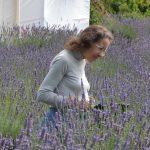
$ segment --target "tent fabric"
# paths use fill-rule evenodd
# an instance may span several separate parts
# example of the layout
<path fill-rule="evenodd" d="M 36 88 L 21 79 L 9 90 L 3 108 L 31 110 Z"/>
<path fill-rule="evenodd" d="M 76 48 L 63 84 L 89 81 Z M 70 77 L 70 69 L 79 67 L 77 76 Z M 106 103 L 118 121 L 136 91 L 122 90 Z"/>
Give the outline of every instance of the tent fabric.
<path fill-rule="evenodd" d="M 59 26 L 57 27 L 67 26 L 71 29 L 72 29 L 76 26 L 78 30 L 82 30 L 83 29 L 89 25 L 90 4 L 90 0 L 0 0 L 0 23 L 1 25 L 3 21 L 12 24 L 16 23 L 21 26 L 31 25 L 35 24 L 37 26 L 41 25 L 44 26 Z"/>
<path fill-rule="evenodd" d="M 0 24 L 1 26 L 4 22 L 4 24 L 8 24 L 9 26 L 9 24 L 14 25 L 16 24 L 17 16 L 17 0 L 0 0 Z"/>
<path fill-rule="evenodd" d="M 24 25 L 25 26 L 31 24 L 29 25 L 36 24 L 34 25 L 39 25 L 39 24 L 43 26 L 44 24 L 43 25 L 44 17 L 44 5 L 43 0 L 20 0 L 19 4 L 20 14 L 19 24 L 20 26 Z"/>
<path fill-rule="evenodd" d="M 44 24 L 55 25 L 53 24 L 62 26 L 69 25 L 69 26 L 71 29 L 75 26 L 74 25 L 80 30 L 88 26 L 89 24 L 90 0 L 54 0 L 48 1 L 50 0 L 45 0 L 44 18 L 45 20 Z"/>

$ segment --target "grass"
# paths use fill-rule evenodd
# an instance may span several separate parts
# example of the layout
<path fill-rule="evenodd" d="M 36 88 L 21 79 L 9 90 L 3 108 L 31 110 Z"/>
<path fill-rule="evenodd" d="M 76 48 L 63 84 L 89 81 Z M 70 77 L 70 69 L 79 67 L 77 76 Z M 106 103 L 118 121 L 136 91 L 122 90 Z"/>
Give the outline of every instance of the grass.
<path fill-rule="evenodd" d="M 111 17 L 106 17 L 101 20 L 104 20 L 100 23 L 105 26 L 111 31 L 114 33 L 119 33 L 124 37 L 128 38 L 129 40 L 133 40 L 137 37 L 138 33 L 138 31 L 134 28 L 129 25 L 121 23 L 118 19 L 110 18 Z"/>
<path fill-rule="evenodd" d="M 100 71 L 103 77 L 104 76 L 109 77 L 113 77 L 115 76 L 118 69 L 125 70 L 125 72 L 129 72 L 133 69 L 127 64 L 114 61 L 116 60 L 111 60 L 107 59 L 107 60 L 100 59 L 98 60 L 97 60 L 94 62 L 93 63 L 91 66 L 92 72 L 95 73 L 98 71 Z"/>
<path fill-rule="evenodd" d="M 17 110 L 17 102 L 16 100 L 12 100 L 8 97 L 9 98 L 5 98 L 5 106 L 1 104 L 0 107 L 0 115 L 1 113 L 0 120 L 1 124 L 0 125 L 0 132 L 4 135 L 10 136 L 14 138 L 16 138 L 19 132 L 20 132 L 20 128 L 21 128 L 24 121 L 25 116 L 24 111 L 18 113 Z"/>

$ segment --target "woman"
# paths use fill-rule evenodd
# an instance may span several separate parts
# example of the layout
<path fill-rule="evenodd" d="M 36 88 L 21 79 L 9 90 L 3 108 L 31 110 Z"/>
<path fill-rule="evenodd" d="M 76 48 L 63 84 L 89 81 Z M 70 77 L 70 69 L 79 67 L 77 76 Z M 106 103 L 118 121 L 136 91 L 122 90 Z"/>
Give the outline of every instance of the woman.
<path fill-rule="evenodd" d="M 46 76 L 39 88 L 37 95 L 37 100 L 44 103 L 48 104 L 51 106 L 48 111 L 46 115 L 47 120 L 43 120 L 41 125 L 43 126 L 47 124 L 47 122 L 52 122 L 54 126 L 55 124 L 55 114 L 58 110 L 60 107 L 60 111 L 61 110 L 67 106 L 68 109 L 68 102 L 72 101 L 76 96 L 79 99 L 78 104 L 80 105 L 81 100 L 84 99 L 84 108 L 86 109 L 91 108 L 91 104 L 89 101 L 89 97 L 88 92 L 90 88 L 89 82 L 87 80 L 85 73 L 85 67 L 86 63 L 91 63 L 97 59 L 105 56 L 108 47 L 112 41 L 113 37 L 110 31 L 104 27 L 103 26 L 95 25 L 90 25 L 90 26 L 83 30 L 80 34 L 75 37 L 71 38 L 65 45 L 63 50 L 56 55 L 51 62 L 49 71 Z"/>

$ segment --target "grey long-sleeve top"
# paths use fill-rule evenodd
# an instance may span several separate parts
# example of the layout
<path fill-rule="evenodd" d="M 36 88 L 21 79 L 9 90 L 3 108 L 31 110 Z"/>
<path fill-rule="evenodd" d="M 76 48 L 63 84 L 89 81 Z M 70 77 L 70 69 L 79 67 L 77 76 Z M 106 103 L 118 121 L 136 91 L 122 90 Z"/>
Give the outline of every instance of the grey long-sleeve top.
<path fill-rule="evenodd" d="M 88 102 L 89 98 L 88 92 L 90 88 L 89 82 L 88 82 L 85 74 L 85 70 L 86 60 L 82 58 L 81 54 L 80 53 L 76 51 L 74 52 L 64 49 L 55 56 L 50 64 L 49 72 L 47 74 L 40 86 L 37 95 L 37 100 L 41 102 L 43 102 L 50 105 L 54 107 L 58 107 L 62 108 L 64 99 L 68 98 L 70 93 L 70 96 L 78 96 L 78 99 L 81 100 L 83 91 L 83 89 L 85 94 L 85 98 Z M 81 84 L 81 79 L 82 78 L 84 90 L 82 87 Z"/>

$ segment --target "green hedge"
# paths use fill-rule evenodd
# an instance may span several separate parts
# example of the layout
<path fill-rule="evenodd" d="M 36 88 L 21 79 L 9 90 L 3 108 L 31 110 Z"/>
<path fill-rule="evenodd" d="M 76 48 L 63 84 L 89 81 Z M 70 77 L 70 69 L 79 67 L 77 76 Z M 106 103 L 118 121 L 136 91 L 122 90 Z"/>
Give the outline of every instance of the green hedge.
<path fill-rule="evenodd" d="M 91 0 L 90 19 L 90 24 L 97 23 L 99 23 L 101 19 L 101 16 L 107 14 L 120 14 L 124 16 L 131 17 L 136 17 L 141 18 L 145 17 L 150 16 L 150 0 L 117 0 L 119 1 L 113 0 Z"/>

